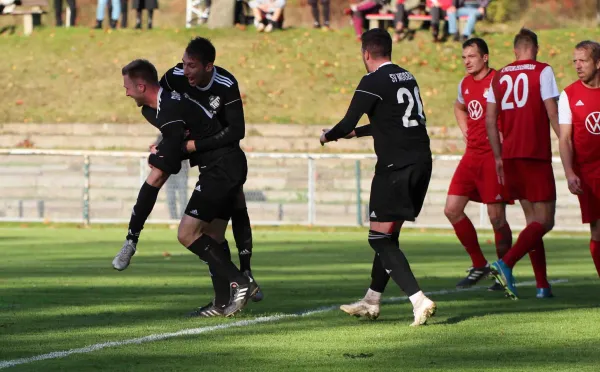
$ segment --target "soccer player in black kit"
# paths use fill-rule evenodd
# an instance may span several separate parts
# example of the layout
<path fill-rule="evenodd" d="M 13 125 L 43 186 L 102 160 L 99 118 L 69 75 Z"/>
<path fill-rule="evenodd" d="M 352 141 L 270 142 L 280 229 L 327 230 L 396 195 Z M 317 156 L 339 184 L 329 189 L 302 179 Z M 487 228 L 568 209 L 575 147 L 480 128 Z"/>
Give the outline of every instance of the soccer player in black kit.
<path fill-rule="evenodd" d="M 259 289 L 249 269 L 249 261 L 251 246 L 251 232 L 243 192 L 247 174 L 247 160 L 238 142 L 245 136 L 244 112 L 238 84 L 234 76 L 222 68 L 214 65 L 216 51 L 211 42 L 204 38 L 194 38 L 187 46 L 181 63 L 168 71 L 161 80 L 163 87 L 181 92 L 187 98 L 201 107 L 205 116 L 220 123 L 224 129 L 209 137 L 195 135 L 194 130 L 190 128 L 190 138 L 184 145 L 190 156 L 190 164 L 199 166 L 200 176 L 179 226 L 178 238 L 181 243 L 209 264 L 213 277 L 216 294 L 213 304 L 219 302 L 220 306 L 209 305 L 198 309 L 198 315 L 207 316 L 208 312 L 230 316 L 241 310 L 250 298 L 257 300 Z M 233 215 L 246 222 L 236 229 L 234 216 L 233 228 L 240 255 L 242 274 L 231 262 L 231 256 L 224 235 L 228 221 Z M 224 307 L 220 298 L 227 298 L 229 305 Z M 206 153 L 212 154 L 207 159 Z"/>
<path fill-rule="evenodd" d="M 158 82 L 158 75 L 155 68 L 149 61 L 139 59 L 131 62 L 122 69 L 123 81 L 127 96 L 132 98 L 141 109 L 144 117 L 154 126 L 162 132 L 163 139 L 150 155 L 148 161 L 151 171 L 141 188 L 131 216 L 127 235 L 125 243 L 112 262 L 113 267 L 120 271 L 126 269 L 129 265 L 132 257 L 135 253 L 139 235 L 156 202 L 159 191 L 170 175 L 178 173 L 181 167 L 182 147 L 186 125 L 183 111 L 193 108 L 184 101 L 182 103 L 180 94 L 162 89 Z"/>
<path fill-rule="evenodd" d="M 239 141 L 245 137 L 245 122 L 239 87 L 234 76 L 222 67 L 214 65 L 216 51 L 212 43 L 207 38 L 197 37 L 190 41 L 182 58 L 182 62 L 167 71 L 160 80 L 161 86 L 165 89 L 179 91 L 199 102 L 206 112 L 218 119 L 223 129 L 214 136 L 200 140 L 190 141 L 188 150 L 202 152 L 217 149 L 221 149 L 226 152 L 232 149 L 239 149 Z M 252 277 L 251 260 L 253 247 L 252 234 L 243 188 L 240 188 L 231 215 L 232 229 L 238 252 L 241 271 L 248 277 Z M 259 302 L 264 297 L 260 289 L 252 299 Z M 195 165 L 191 158 L 191 166 Z"/>
<path fill-rule="evenodd" d="M 411 326 L 423 325 L 436 312 L 436 306 L 421 290 L 412 272 L 407 259 L 399 247 L 399 232 L 404 221 L 414 221 L 422 208 L 432 171 L 432 158 L 429 139 L 426 128 L 426 120 L 417 82 L 412 74 L 391 62 L 392 41 L 388 32 L 381 29 L 371 29 L 361 36 L 363 61 L 368 73 L 359 83 L 345 116 L 333 129 L 323 131 L 320 140 L 322 144 L 344 138 L 373 136 L 377 162 L 371 188 L 369 211 L 370 215 L 370 228 L 368 242 L 375 252 L 372 271 L 372 287 L 376 286 L 379 291 L 370 288 L 362 306 L 355 306 L 349 313 L 356 316 L 366 316 L 373 319 L 379 317 L 379 300 L 390 276 L 409 298 L 413 306 L 414 321 Z M 367 114 L 371 124 L 355 128 L 363 114 Z"/>

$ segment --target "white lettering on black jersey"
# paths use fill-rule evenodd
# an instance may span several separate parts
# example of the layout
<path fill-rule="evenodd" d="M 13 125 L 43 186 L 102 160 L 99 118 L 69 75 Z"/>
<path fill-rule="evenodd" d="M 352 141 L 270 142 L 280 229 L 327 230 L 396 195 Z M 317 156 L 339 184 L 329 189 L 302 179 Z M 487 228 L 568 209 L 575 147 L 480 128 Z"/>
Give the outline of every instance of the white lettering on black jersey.
<path fill-rule="evenodd" d="M 423 161 L 431 161 L 430 141 L 426 128 L 426 118 L 417 81 L 411 73 L 392 63 L 385 63 L 375 71 L 363 77 L 356 90 L 347 113 L 343 120 L 326 134 L 328 140 L 332 141 L 342 138 L 351 132 L 356 126 L 363 114 L 367 114 L 370 120 L 368 132 L 374 137 L 374 145 L 378 160 L 376 171 L 392 170 Z"/>

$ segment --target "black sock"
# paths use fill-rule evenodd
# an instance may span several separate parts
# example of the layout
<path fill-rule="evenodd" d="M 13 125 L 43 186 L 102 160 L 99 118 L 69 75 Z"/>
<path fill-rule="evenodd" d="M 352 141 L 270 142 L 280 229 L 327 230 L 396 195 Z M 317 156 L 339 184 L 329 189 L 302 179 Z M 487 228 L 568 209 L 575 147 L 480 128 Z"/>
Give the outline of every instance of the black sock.
<path fill-rule="evenodd" d="M 251 267 L 250 262 L 251 262 L 253 242 L 252 241 L 252 230 L 248 213 L 246 208 L 240 208 L 233 211 L 231 219 L 232 221 L 232 230 L 238 251 L 240 266 L 240 271 L 244 272 L 247 270 L 251 271 Z"/>
<path fill-rule="evenodd" d="M 376 252 L 373 263 L 371 275 L 372 281 L 370 287 L 370 289 L 379 293 L 383 293 L 389 281 L 390 277 L 385 270 L 381 262 L 380 256 Z M 399 232 L 393 232 L 390 236 L 393 243 L 399 248 Z"/>
<path fill-rule="evenodd" d="M 418 284 L 413 274 L 409 264 L 404 254 L 392 240 L 391 234 L 387 234 L 371 230 L 369 232 L 369 244 L 379 255 L 382 265 L 389 275 L 408 296 L 410 296 L 420 291 Z"/>
<path fill-rule="evenodd" d="M 203 234 L 187 248 L 198 256 L 204 261 L 208 263 L 211 268 L 213 268 L 217 276 L 226 277 L 229 283 L 236 282 L 242 285 L 248 284 L 248 279 L 244 277 L 230 259 L 230 254 L 228 255 L 223 248 L 223 246 L 207 235 Z"/>
<path fill-rule="evenodd" d="M 370 289 L 376 292 L 383 293 L 389 281 L 390 277 L 385 270 L 382 264 L 378 253 L 376 253 L 373 262 L 371 276 L 372 280 L 371 282 Z"/>
<path fill-rule="evenodd" d="M 230 283 L 226 278 L 222 277 L 217 274 L 215 269 L 209 266 L 209 270 L 211 277 L 215 294 L 214 305 L 218 307 L 223 307 L 228 305 L 230 300 Z"/>
<path fill-rule="evenodd" d="M 133 209 L 129 224 L 128 233 L 126 239 L 128 240 L 132 240 L 137 243 L 141 232 L 147 219 L 152 211 L 157 199 L 160 188 L 152 186 L 145 181 L 140 189 L 136 203 Z"/>

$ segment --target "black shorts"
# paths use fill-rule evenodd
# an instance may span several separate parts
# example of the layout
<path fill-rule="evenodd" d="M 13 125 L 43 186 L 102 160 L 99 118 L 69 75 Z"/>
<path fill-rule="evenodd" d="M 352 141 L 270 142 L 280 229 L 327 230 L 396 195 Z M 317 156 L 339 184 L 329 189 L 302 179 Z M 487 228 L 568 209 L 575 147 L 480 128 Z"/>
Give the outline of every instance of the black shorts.
<path fill-rule="evenodd" d="M 210 222 L 216 218 L 225 220 L 229 220 L 231 216 L 238 197 L 239 193 L 243 192 L 243 186 L 246 180 L 248 170 L 246 158 L 244 152 L 240 150 L 224 155 L 211 164 L 200 168 L 200 172 L 199 179 L 192 194 L 185 211 L 186 215 L 199 219 L 206 222 Z"/>
<path fill-rule="evenodd" d="M 182 159 L 178 156 L 173 156 L 158 154 L 150 154 L 148 159 L 148 163 L 152 166 L 159 169 L 164 172 L 168 174 L 177 174 L 181 169 L 181 163 Z"/>
<path fill-rule="evenodd" d="M 431 176 L 432 168 L 432 162 L 425 162 L 408 165 L 399 169 L 387 172 L 376 173 L 373 179 L 371 189 L 369 209 L 370 221 L 377 222 L 414 221 L 421 211 L 427 191 Z"/>
<path fill-rule="evenodd" d="M 167 151 L 163 149 L 163 140 L 157 146 L 156 151 L 157 149 L 157 154 L 150 154 L 148 159 L 148 163 L 153 166 L 168 174 L 176 174 L 180 172 L 181 168 L 181 162 L 190 157 L 182 152 L 174 152 L 171 150 Z"/>

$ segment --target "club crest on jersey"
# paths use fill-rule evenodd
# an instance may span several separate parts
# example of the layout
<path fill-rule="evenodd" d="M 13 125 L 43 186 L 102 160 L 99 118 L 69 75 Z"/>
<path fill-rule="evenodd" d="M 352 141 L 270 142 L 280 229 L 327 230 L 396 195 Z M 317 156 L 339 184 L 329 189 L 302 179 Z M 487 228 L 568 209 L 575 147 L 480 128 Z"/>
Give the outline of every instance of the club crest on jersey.
<path fill-rule="evenodd" d="M 178 92 L 174 91 L 172 91 L 171 94 L 171 99 L 180 101 L 181 100 L 181 96 Z"/>
<path fill-rule="evenodd" d="M 220 104 L 220 97 L 218 96 L 212 96 L 212 94 L 209 98 L 209 105 L 210 105 L 212 109 L 216 110 L 219 108 Z"/>
<path fill-rule="evenodd" d="M 476 100 L 473 100 L 468 103 L 468 109 L 469 115 L 472 120 L 476 120 L 480 119 L 483 115 L 483 108 L 480 102 Z"/>
<path fill-rule="evenodd" d="M 591 112 L 586 118 L 585 122 L 586 128 L 591 134 L 596 135 L 600 135 L 600 112 Z"/>
<path fill-rule="evenodd" d="M 483 97 L 486 98 L 488 97 L 488 94 L 489 88 L 485 88 L 484 90 Z"/>

